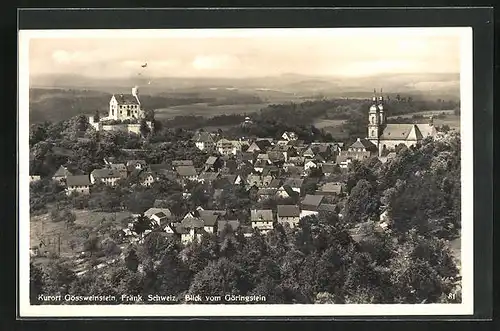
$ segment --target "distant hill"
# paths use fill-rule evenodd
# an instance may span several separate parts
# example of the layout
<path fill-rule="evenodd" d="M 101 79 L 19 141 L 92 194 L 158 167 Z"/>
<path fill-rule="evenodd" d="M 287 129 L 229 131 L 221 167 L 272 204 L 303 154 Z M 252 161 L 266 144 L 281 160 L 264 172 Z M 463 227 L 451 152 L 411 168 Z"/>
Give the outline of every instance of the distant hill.
<path fill-rule="evenodd" d="M 419 74 L 396 74 L 359 77 L 345 77 L 311 76 L 292 74 L 287 74 L 276 76 L 244 78 L 195 78 L 173 77 L 151 78 L 133 77 L 105 79 L 101 78 L 92 78 L 81 75 L 44 75 L 31 78 L 31 87 L 72 88 L 96 89 L 97 90 L 118 93 L 128 92 L 131 86 L 138 85 L 145 94 L 155 94 L 165 92 L 199 91 L 201 89 L 215 88 L 222 89 L 226 88 L 243 89 L 270 89 L 281 92 L 298 94 L 323 93 L 328 96 L 341 96 L 346 93 L 358 92 L 371 94 L 373 88 L 382 89 L 387 93 L 405 93 L 410 92 L 423 95 L 427 94 L 439 97 L 440 93 L 449 97 L 459 98 L 459 74 L 423 73 Z"/>

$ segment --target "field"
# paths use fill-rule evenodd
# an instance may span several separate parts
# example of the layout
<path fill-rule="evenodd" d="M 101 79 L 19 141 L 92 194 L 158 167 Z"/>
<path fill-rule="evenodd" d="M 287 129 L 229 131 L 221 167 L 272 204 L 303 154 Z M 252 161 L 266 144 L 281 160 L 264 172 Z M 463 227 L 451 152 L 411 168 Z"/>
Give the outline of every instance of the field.
<path fill-rule="evenodd" d="M 348 138 L 348 132 L 347 132 L 342 129 L 342 125 L 345 121 L 345 120 L 323 119 L 316 119 L 313 124 L 316 128 L 321 129 L 322 129 L 326 132 L 331 134 L 334 138 L 335 139 L 341 139 Z"/>
<path fill-rule="evenodd" d="M 268 104 L 248 104 L 228 105 L 212 106 L 205 103 L 196 103 L 198 104 L 182 105 L 159 109 L 155 110 L 155 118 L 160 119 L 170 119 L 179 116 L 197 116 L 212 117 L 221 115 L 238 114 L 248 114 L 259 111 L 260 109 L 265 108 Z"/>
<path fill-rule="evenodd" d="M 428 117 L 432 115 L 435 116 L 445 113 L 448 116 L 454 116 L 454 110 L 427 110 L 429 111 L 424 111 L 400 115 L 389 116 L 389 118 L 399 117 L 406 118 L 410 118 L 415 115 Z"/>
<path fill-rule="evenodd" d="M 111 213 L 83 210 L 75 210 L 76 220 L 74 224 L 68 228 L 64 222 L 53 222 L 48 213 L 42 215 L 32 216 L 30 219 L 30 247 L 37 246 L 42 242 L 46 245 L 39 250 L 54 253 L 58 253 L 59 243 L 59 235 L 60 237 L 60 252 L 62 257 L 70 257 L 82 251 L 83 244 L 90 233 L 100 233 L 109 235 L 113 232 L 126 226 L 127 218 L 132 214 L 129 212 L 123 212 Z M 101 221 L 105 218 L 105 222 Z"/>

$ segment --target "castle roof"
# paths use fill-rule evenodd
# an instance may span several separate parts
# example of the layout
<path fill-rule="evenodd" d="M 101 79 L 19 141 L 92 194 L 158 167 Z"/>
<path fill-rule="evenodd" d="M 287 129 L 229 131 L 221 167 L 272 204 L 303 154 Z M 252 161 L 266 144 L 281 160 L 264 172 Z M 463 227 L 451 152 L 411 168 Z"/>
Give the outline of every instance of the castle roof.
<path fill-rule="evenodd" d="M 120 94 L 116 95 L 113 95 L 113 96 L 116 100 L 119 106 L 120 105 L 128 105 L 130 104 L 139 105 L 138 99 L 134 96 L 131 94 Z"/>

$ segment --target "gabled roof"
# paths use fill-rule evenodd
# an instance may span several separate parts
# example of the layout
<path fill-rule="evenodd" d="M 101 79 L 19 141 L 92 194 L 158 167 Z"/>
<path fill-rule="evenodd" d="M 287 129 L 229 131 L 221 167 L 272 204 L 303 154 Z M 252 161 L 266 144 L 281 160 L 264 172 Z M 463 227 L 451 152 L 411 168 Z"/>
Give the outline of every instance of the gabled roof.
<path fill-rule="evenodd" d="M 435 136 L 437 132 L 436 128 L 432 125 L 426 124 L 418 124 L 416 125 L 421 134 L 423 138 L 430 137 L 428 136 L 432 137 Z"/>
<path fill-rule="evenodd" d="M 218 157 L 214 156 L 209 156 L 205 163 L 205 164 L 209 165 L 213 165 L 218 159 Z M 191 164 L 192 166 L 192 163 Z"/>
<path fill-rule="evenodd" d="M 227 180 L 229 183 L 234 184 L 238 176 L 239 175 L 226 174 L 224 175 L 222 175 L 221 178 Z"/>
<path fill-rule="evenodd" d="M 302 175 L 303 171 L 304 171 L 304 167 L 302 166 L 288 166 L 287 171 L 288 174 L 291 175 L 299 176 Z"/>
<path fill-rule="evenodd" d="M 318 207 L 318 211 L 336 212 L 336 205 L 334 204 L 320 204 Z"/>
<path fill-rule="evenodd" d="M 66 178 L 66 182 L 68 187 L 73 186 L 87 186 L 91 185 L 89 175 L 78 175 L 72 176 L 74 175 L 68 175 Z"/>
<path fill-rule="evenodd" d="M 411 140 L 422 139 L 422 135 L 418 129 L 415 124 L 386 124 L 386 126 L 383 130 L 382 135 L 381 133 L 380 139 L 387 140 Z"/>
<path fill-rule="evenodd" d="M 341 193 L 343 188 L 343 185 L 340 183 L 332 182 L 328 182 L 330 183 L 326 183 L 319 188 L 319 191 L 327 193 L 327 192 L 332 193 Z"/>
<path fill-rule="evenodd" d="M 246 152 L 244 152 L 239 154 L 239 159 L 243 160 L 244 161 L 252 161 L 253 163 L 254 159 L 254 154 L 252 153 Z"/>
<path fill-rule="evenodd" d="M 189 229 L 190 228 L 201 228 L 204 226 L 204 222 L 202 219 L 193 217 L 188 217 L 190 218 L 185 218 L 181 221 L 181 225 L 185 228 Z"/>
<path fill-rule="evenodd" d="M 206 214 L 200 217 L 203 221 L 204 226 L 211 226 L 211 227 L 215 226 L 216 223 L 219 217 L 219 215 L 215 214 Z"/>
<path fill-rule="evenodd" d="M 171 211 L 167 208 L 150 208 L 144 212 L 144 216 L 148 218 L 150 218 L 154 215 L 160 213 L 164 214 L 165 216 L 169 218 L 173 216 L 172 215 Z"/>
<path fill-rule="evenodd" d="M 177 166 L 191 166 L 193 165 L 193 161 L 191 160 L 173 160 L 172 162 L 172 166 L 176 167 Z"/>
<path fill-rule="evenodd" d="M 261 196 L 264 195 L 275 195 L 278 189 L 276 188 L 271 188 L 267 187 L 269 188 L 261 188 L 257 191 L 257 195 Z"/>
<path fill-rule="evenodd" d="M 324 196 L 320 195 L 313 195 L 307 194 L 301 202 L 302 206 L 310 206 L 315 207 L 317 208 L 321 203 L 324 198 Z"/>
<path fill-rule="evenodd" d="M 285 160 L 285 156 L 282 152 L 278 151 L 269 151 L 268 154 L 269 160 L 273 161 L 271 162 L 283 161 Z"/>
<path fill-rule="evenodd" d="M 178 166 L 176 169 L 178 175 L 183 176 L 196 176 L 197 174 L 196 169 L 193 167 L 195 166 Z"/>
<path fill-rule="evenodd" d="M 287 195 L 291 197 L 297 194 L 298 193 L 294 191 L 290 185 L 284 185 L 278 190 L 284 190 L 287 194 Z"/>
<path fill-rule="evenodd" d="M 272 210 L 251 210 L 251 221 L 254 222 L 265 221 L 267 222 L 272 221 L 274 220 Z"/>
<path fill-rule="evenodd" d="M 274 188 L 278 189 L 281 185 L 281 180 L 276 178 L 277 179 L 273 179 L 268 186 L 270 188 Z"/>
<path fill-rule="evenodd" d="M 206 132 L 198 132 L 194 137 L 193 139 L 197 142 L 211 142 L 213 143 L 214 141 L 210 133 Z"/>
<path fill-rule="evenodd" d="M 120 172 L 117 170 L 113 169 L 109 169 L 103 168 L 105 169 L 97 169 L 93 170 L 91 174 L 95 177 L 98 178 L 120 178 L 121 176 Z"/>
<path fill-rule="evenodd" d="M 294 205 L 278 205 L 277 208 L 277 216 L 280 217 L 299 217 L 300 215 L 300 210 L 298 206 Z"/>
<path fill-rule="evenodd" d="M 335 170 L 336 165 L 332 163 L 325 163 L 322 165 L 322 169 L 323 173 L 333 173 Z"/>
<path fill-rule="evenodd" d="M 154 172 L 158 172 L 162 171 L 171 170 L 171 168 L 168 164 L 164 163 L 160 164 L 151 164 L 149 165 L 149 169 Z"/>
<path fill-rule="evenodd" d="M 58 170 L 57 170 L 53 176 L 54 177 L 63 177 L 68 176 L 73 174 L 65 167 L 61 165 Z"/>
<path fill-rule="evenodd" d="M 263 159 L 259 159 L 255 162 L 254 167 L 254 168 L 259 167 L 264 167 L 270 164 L 269 163 L 267 160 Z"/>
<path fill-rule="evenodd" d="M 213 181 L 217 179 L 218 178 L 220 174 L 217 172 L 203 172 L 198 176 L 199 180 L 209 181 Z"/>
<path fill-rule="evenodd" d="M 139 103 L 136 97 L 131 94 L 116 94 L 112 96 L 116 99 L 116 100 L 119 105 L 126 105 L 130 104 L 139 105 Z"/>
<path fill-rule="evenodd" d="M 365 149 L 367 150 L 376 148 L 376 146 L 371 142 L 366 139 L 362 138 L 357 138 L 357 140 L 352 144 L 351 144 L 349 148 L 360 148 Z"/>
<path fill-rule="evenodd" d="M 298 188 L 302 187 L 304 180 L 305 179 L 293 178 L 290 178 L 286 179 L 283 185 L 288 185 L 293 188 Z"/>

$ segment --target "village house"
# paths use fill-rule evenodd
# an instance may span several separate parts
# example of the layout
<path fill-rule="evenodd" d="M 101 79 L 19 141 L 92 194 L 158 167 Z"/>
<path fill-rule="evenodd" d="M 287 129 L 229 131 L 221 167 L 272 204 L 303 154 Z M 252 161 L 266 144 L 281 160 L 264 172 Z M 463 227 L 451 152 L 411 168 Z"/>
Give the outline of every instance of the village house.
<path fill-rule="evenodd" d="M 240 175 L 225 174 L 220 176 L 220 179 L 224 179 L 225 180 L 231 185 L 240 185 L 242 182 L 243 181 Z"/>
<path fill-rule="evenodd" d="M 314 143 L 310 146 L 315 154 L 315 156 L 319 156 L 320 157 L 324 160 L 328 160 L 332 157 L 333 153 L 332 149 L 328 143 Z"/>
<path fill-rule="evenodd" d="M 169 209 L 165 208 L 150 208 L 149 210 L 144 213 L 144 215 L 150 219 L 155 225 L 156 226 L 160 227 L 171 222 L 173 217 Z"/>
<path fill-rule="evenodd" d="M 278 205 L 277 208 L 277 222 L 285 226 L 287 225 L 292 228 L 296 227 L 299 223 L 300 215 L 300 210 L 298 206 L 294 205 Z"/>
<path fill-rule="evenodd" d="M 137 169 L 138 170 L 142 170 L 146 168 L 147 164 L 145 160 L 130 160 L 128 161 L 127 161 L 126 165 L 128 172 L 131 172 Z"/>
<path fill-rule="evenodd" d="M 180 226 L 176 227 L 176 232 L 180 233 L 181 237 L 181 241 L 183 244 L 187 244 L 195 240 L 200 241 L 202 236 L 207 233 L 204 229 L 204 221 L 196 217 L 187 217 L 187 215 L 181 222 Z"/>
<path fill-rule="evenodd" d="M 218 179 L 220 178 L 220 173 L 216 172 L 203 172 L 198 176 L 197 180 L 202 183 L 212 183 Z"/>
<path fill-rule="evenodd" d="M 70 175 L 66 177 L 66 183 L 67 187 L 66 191 L 67 195 L 71 195 L 74 192 L 82 194 L 90 194 L 90 187 L 91 183 L 89 177 L 89 175 Z"/>
<path fill-rule="evenodd" d="M 172 171 L 171 166 L 165 163 L 161 163 L 163 164 L 151 164 L 148 166 L 148 170 L 152 173 L 155 178 L 155 179 L 159 179 L 160 176 L 163 175 L 168 177 L 170 174 L 171 178 L 173 173 L 173 179 L 176 175 L 175 171 Z"/>
<path fill-rule="evenodd" d="M 261 188 L 257 191 L 257 195 L 258 199 L 259 202 L 267 200 L 273 197 L 277 194 L 278 189 L 265 187 L 266 188 Z"/>
<path fill-rule="evenodd" d="M 195 145 L 199 150 L 209 152 L 215 149 L 215 143 L 213 138 L 211 134 L 203 131 L 204 132 L 198 132 L 193 138 Z"/>
<path fill-rule="evenodd" d="M 286 179 L 283 185 L 283 186 L 287 186 L 286 185 L 291 187 L 293 191 L 297 192 L 300 196 L 302 194 L 304 179 L 300 178 L 289 178 L 287 179 Z"/>
<path fill-rule="evenodd" d="M 324 198 L 324 196 L 320 195 L 311 195 L 307 194 L 304 198 L 301 203 L 301 209 L 300 218 L 301 218 L 312 215 L 317 215 L 319 211 L 319 207 L 322 202 Z"/>
<path fill-rule="evenodd" d="M 305 158 L 301 156 L 293 156 L 295 157 L 290 157 L 287 162 L 296 166 L 303 166 L 305 163 Z"/>
<path fill-rule="evenodd" d="M 121 163 L 116 164 L 112 163 L 114 164 L 107 164 L 106 167 L 107 168 L 115 170 L 119 172 L 122 179 L 123 177 L 123 179 L 127 178 L 128 174 L 127 166 L 125 164 Z"/>
<path fill-rule="evenodd" d="M 179 166 L 192 166 L 194 165 L 192 160 L 174 160 L 171 162 L 172 166 L 172 170 L 174 170 Z"/>
<path fill-rule="evenodd" d="M 315 154 L 312 148 L 311 149 L 310 147 L 306 149 L 302 154 L 302 156 L 306 159 L 312 159 L 315 155 Z"/>
<path fill-rule="evenodd" d="M 338 182 L 328 182 L 324 184 L 315 192 L 315 194 L 328 196 L 339 195 L 343 194 L 344 192 L 343 184 Z"/>
<path fill-rule="evenodd" d="M 185 180 L 193 181 L 197 181 L 198 177 L 198 175 L 196 169 L 192 166 L 177 166 L 176 171 L 181 181 L 187 181 Z"/>
<path fill-rule="evenodd" d="M 209 156 L 205 163 L 204 168 L 207 171 L 211 171 L 216 172 L 220 170 L 224 163 L 222 159 L 216 156 Z"/>
<path fill-rule="evenodd" d="M 274 219 L 272 210 L 251 210 L 251 220 L 252 228 L 256 228 L 262 232 L 264 234 L 273 229 L 273 225 Z"/>
<path fill-rule="evenodd" d="M 203 222 L 203 227 L 206 233 L 214 233 L 218 221 L 222 218 L 225 213 L 224 211 L 210 210 L 199 210 L 198 213 L 199 217 Z"/>
<path fill-rule="evenodd" d="M 91 173 L 90 177 L 91 179 L 91 183 L 94 184 L 100 182 L 105 184 L 106 185 L 111 186 L 115 186 L 116 185 L 118 180 L 122 179 L 120 172 L 116 170 L 112 169 L 108 169 L 104 168 L 105 169 L 94 169 Z"/>
<path fill-rule="evenodd" d="M 239 141 L 231 141 L 227 139 L 223 138 L 216 143 L 216 148 L 218 152 L 222 155 L 235 155 L 242 150 L 243 146 L 243 143 Z"/>
<path fill-rule="evenodd" d="M 39 175 L 30 175 L 29 178 L 30 183 L 35 182 L 41 180 L 41 176 Z"/>
<path fill-rule="evenodd" d="M 372 153 L 368 151 L 341 151 L 339 155 L 337 157 L 336 162 L 339 166 L 342 169 L 346 169 L 348 168 L 350 163 L 354 160 L 362 161 L 367 159 L 371 157 Z"/>
<path fill-rule="evenodd" d="M 293 140 L 297 140 L 298 138 L 297 134 L 293 132 L 290 132 L 286 131 L 281 135 L 282 139 L 289 141 Z"/>
<path fill-rule="evenodd" d="M 323 175 L 328 177 L 340 172 L 340 169 L 337 164 L 331 163 L 325 163 L 321 165 L 321 167 Z"/>
<path fill-rule="evenodd" d="M 73 175 L 73 173 L 66 167 L 61 165 L 57 171 L 55 173 L 52 178 L 53 180 L 58 182 L 62 184 L 64 184 L 65 181 L 67 176 Z"/>
<path fill-rule="evenodd" d="M 348 152 L 370 152 L 374 154 L 377 154 L 378 152 L 377 148 L 373 143 L 366 139 L 357 138 L 357 140 L 352 144 L 348 147 Z"/>
<path fill-rule="evenodd" d="M 138 176 L 139 181 L 140 185 L 144 186 L 149 187 L 154 183 L 155 179 L 155 177 L 152 172 L 148 171 L 141 171 Z"/>
<path fill-rule="evenodd" d="M 255 154 L 251 153 L 248 152 L 248 149 L 247 152 L 237 153 L 237 159 L 239 163 L 242 163 L 247 162 L 251 164 L 253 164 L 255 160 Z"/>
<path fill-rule="evenodd" d="M 247 148 L 246 152 L 249 153 L 265 153 L 270 146 L 271 148 L 271 143 L 267 140 L 258 140 L 260 141 L 255 141 Z"/>
<path fill-rule="evenodd" d="M 282 185 L 276 192 L 276 197 L 283 198 L 290 198 L 300 195 L 295 191 L 294 191 L 290 185 Z"/>
<path fill-rule="evenodd" d="M 308 171 L 312 169 L 313 168 L 317 168 L 318 166 L 318 161 L 311 159 L 310 159 L 306 161 L 304 165 L 304 171 Z"/>
<path fill-rule="evenodd" d="M 261 173 L 265 167 L 272 164 L 270 160 L 268 159 L 257 159 L 257 160 L 254 165 L 254 171 L 259 172 Z M 266 153 L 265 155 L 267 155 Z"/>

